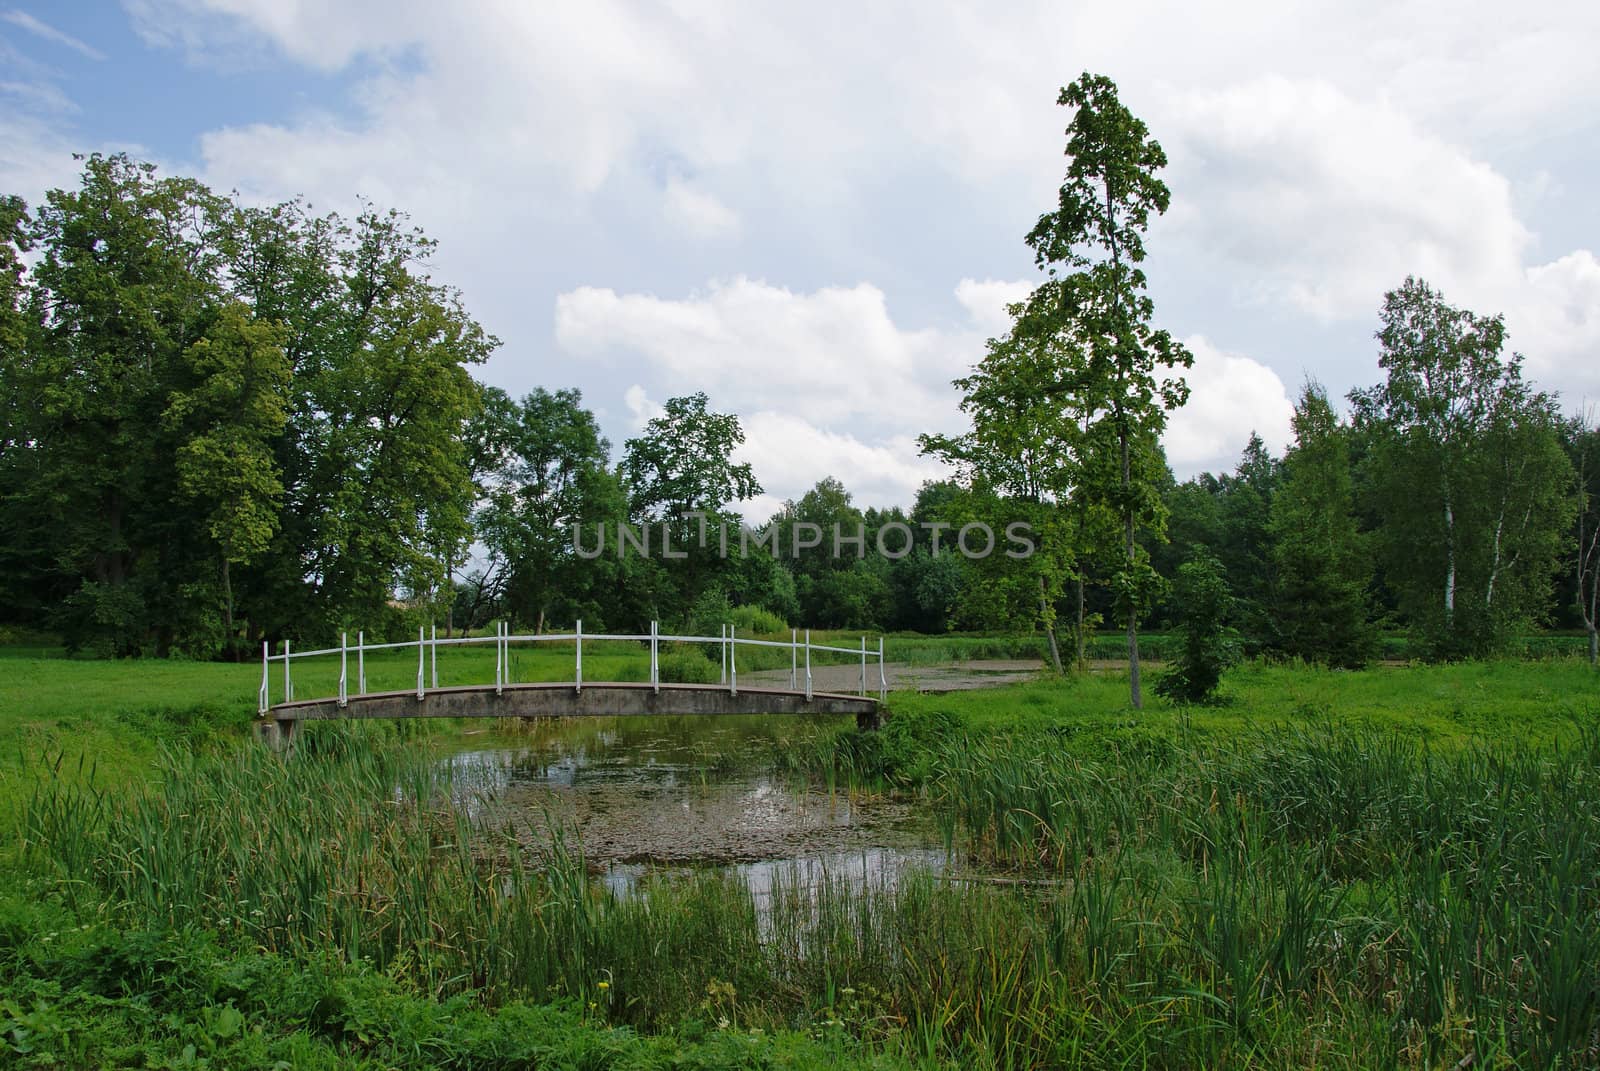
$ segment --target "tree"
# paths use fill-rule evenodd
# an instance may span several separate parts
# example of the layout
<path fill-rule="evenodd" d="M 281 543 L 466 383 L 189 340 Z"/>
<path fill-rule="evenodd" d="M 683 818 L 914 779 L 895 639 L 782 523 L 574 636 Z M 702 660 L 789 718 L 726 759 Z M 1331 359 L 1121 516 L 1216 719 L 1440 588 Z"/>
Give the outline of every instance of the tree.
<path fill-rule="evenodd" d="M 1303 388 L 1292 419 L 1296 440 L 1282 462 L 1282 478 L 1269 510 L 1274 584 L 1270 603 L 1275 646 L 1290 655 L 1343 668 L 1357 668 L 1371 659 L 1375 637 L 1369 621 L 1369 589 L 1372 579 L 1371 559 L 1356 523 L 1347 435 L 1320 384 L 1309 382 Z"/>
<path fill-rule="evenodd" d="M 1185 703 L 1204 703 L 1214 698 L 1224 670 L 1237 660 L 1237 632 L 1228 625 L 1235 607 L 1221 562 L 1205 548 L 1199 547 L 1179 569 L 1174 587 L 1179 616 L 1177 630 L 1179 645 L 1174 664 L 1157 684 L 1158 692 L 1169 699 Z"/>
<path fill-rule="evenodd" d="M 1233 586 L 1236 617 L 1251 652 L 1258 650 L 1270 631 L 1268 620 L 1275 562 L 1270 517 L 1280 480 L 1280 469 L 1258 434 L 1253 431 L 1233 475 L 1223 481 L 1221 508 L 1224 540 L 1215 550 Z"/>
<path fill-rule="evenodd" d="M 1520 354 L 1503 357 L 1504 320 L 1454 308 L 1421 280 L 1410 278 L 1386 296 L 1378 339 L 1387 382 L 1370 390 L 1352 392 L 1358 422 L 1372 443 L 1365 461 L 1381 524 L 1376 535 L 1387 581 L 1396 591 L 1401 608 L 1436 657 L 1488 655 L 1546 611 L 1562 538 L 1570 518 L 1573 471 L 1560 443 L 1555 402 L 1522 381 Z"/>
<path fill-rule="evenodd" d="M 1184 403 L 1188 390 L 1181 376 L 1162 372 L 1192 366 L 1192 355 L 1166 331 L 1152 328 L 1154 305 L 1146 291 L 1144 235 L 1152 215 L 1166 212 L 1171 193 L 1156 174 L 1167 163 L 1165 153 L 1140 121 L 1120 102 L 1115 84 L 1106 77 L 1086 73 L 1062 91 L 1057 103 L 1076 109 L 1066 132 L 1069 164 L 1055 210 L 1042 216 L 1026 238 L 1049 277 L 1029 298 L 1015 330 L 1027 338 L 1068 340 L 1061 350 L 1073 363 L 1050 393 L 1084 416 L 1081 433 L 1085 452 L 1074 494 L 1116 516 L 1121 526 L 1122 556 L 1112 580 L 1126 625 L 1132 706 L 1143 706 L 1137 633 L 1138 615 L 1156 580 L 1138 538 L 1141 529 L 1160 537 L 1164 515 L 1157 485 L 1166 468 L 1157 446 L 1168 412 Z"/>
<path fill-rule="evenodd" d="M 204 518 L 206 531 L 214 545 L 221 587 L 223 647 L 230 656 L 237 654 L 232 567 L 247 564 L 267 549 L 280 524 L 283 489 L 273 449 L 286 421 L 289 368 L 280 345 L 282 332 L 272 325 L 254 321 L 240 302 L 223 305 L 215 323 L 183 355 L 193 387 L 172 394 L 162 422 L 184 432 L 175 457 L 180 498 Z"/>
<path fill-rule="evenodd" d="M 985 578 L 990 596 L 1004 598 L 1007 589 L 1029 589 L 1023 605 L 1033 604 L 1036 585 L 1036 623 L 1045 633 L 1054 670 L 1063 670 L 1056 630 L 1056 607 L 1078 558 L 1072 530 L 1059 510 L 1061 500 L 1079 480 L 1082 443 L 1076 413 L 1060 396 L 1059 386 L 1082 361 L 1073 341 L 1061 335 L 1032 336 L 1014 330 L 988 342 L 986 355 L 969 376 L 953 381 L 963 393 L 961 408 L 972 419 L 972 430 L 961 436 L 921 435 L 920 450 L 954 465 L 971 494 L 966 505 L 992 498 L 996 507 L 970 519 L 1002 528 L 1012 521 L 1028 521 L 1040 539 L 1040 550 L 1024 560 L 991 555 L 974 566 Z M 1013 316 L 1021 314 L 1021 305 L 1012 308 Z"/>
<path fill-rule="evenodd" d="M 1583 419 L 1572 423 L 1569 446 L 1576 478 L 1577 501 L 1574 558 L 1575 602 L 1588 636 L 1589 658 L 1591 665 L 1600 665 L 1600 424 L 1596 424 L 1591 413 L 1586 413 Z"/>
<path fill-rule="evenodd" d="M 465 542 L 471 494 L 463 427 L 482 399 L 465 366 L 483 359 L 496 343 L 462 309 L 458 295 L 429 281 L 422 268 L 433 245 L 395 213 L 364 212 L 354 223 L 311 215 L 301 203 L 247 209 L 190 179 L 167 177 L 124 156 L 89 156 L 76 189 L 52 191 L 30 221 L 13 198 L 0 201 L 0 408 L 0 524 L 8 547 L 0 556 L 0 591 L 10 606 L 48 607 L 69 643 L 121 654 L 232 651 L 240 638 L 327 632 L 347 621 L 380 628 L 398 594 L 420 603 L 449 597 L 449 573 Z M 31 271 L 22 273 L 18 254 L 28 246 L 38 252 Z"/>
<path fill-rule="evenodd" d="M 162 421 L 175 396 L 196 386 L 190 349 L 218 324 L 223 297 L 218 236 L 226 225 L 227 205 L 193 180 L 157 177 L 154 167 L 96 154 L 86 160 L 78 190 L 51 190 L 29 229 L 28 240 L 38 251 L 29 294 L 29 337 L 7 372 L 18 390 L 32 456 L 27 486 L 18 489 L 18 506 L 45 520 L 56 571 L 71 589 L 53 616 L 72 646 L 92 645 L 115 654 L 211 648 L 221 639 L 214 574 L 198 560 L 216 558 L 206 530 L 191 525 L 176 500 L 181 496 L 177 464 L 189 429 Z"/>
<path fill-rule="evenodd" d="M 610 448 L 591 412 L 583 407 L 578 390 L 547 391 L 541 388 L 526 396 L 511 412 L 509 426 L 498 433 L 505 438 L 505 458 L 486 475 L 487 500 L 477 515 L 477 529 L 491 556 L 490 572 L 504 570 L 504 598 L 510 612 L 540 629 L 561 598 L 576 591 L 580 561 L 574 551 L 572 525 L 597 524 L 596 482 L 605 476 Z"/>
<path fill-rule="evenodd" d="M 670 599 L 680 612 L 695 604 L 712 584 L 721 587 L 729 566 L 721 551 L 720 527 L 729 524 L 729 538 L 737 541 L 735 503 L 755 497 L 762 492 L 749 464 L 735 462 L 732 455 L 745 439 L 736 415 L 711 412 L 704 392 L 669 399 L 662 414 L 648 421 L 641 435 L 626 441 L 620 473 L 629 491 L 632 516 L 669 535 L 673 553 L 686 555 L 682 558 L 668 558 L 664 550 L 655 561 L 675 590 Z"/>
<path fill-rule="evenodd" d="M 466 427 L 484 401 L 468 371 L 499 344 L 468 315 L 457 292 L 430 281 L 425 267 L 435 244 L 395 212 L 365 211 L 350 224 L 336 216 L 314 217 L 298 201 L 270 208 L 241 210 L 228 247 L 233 285 L 261 318 L 281 327 L 292 372 L 290 415 L 276 449 L 284 486 L 282 525 L 268 552 L 249 570 L 253 616 L 260 629 L 282 635 L 347 623 L 378 630 L 394 615 L 389 602 L 398 592 L 431 609 L 446 605 L 453 594 L 449 577 L 466 538 L 473 495 Z"/>

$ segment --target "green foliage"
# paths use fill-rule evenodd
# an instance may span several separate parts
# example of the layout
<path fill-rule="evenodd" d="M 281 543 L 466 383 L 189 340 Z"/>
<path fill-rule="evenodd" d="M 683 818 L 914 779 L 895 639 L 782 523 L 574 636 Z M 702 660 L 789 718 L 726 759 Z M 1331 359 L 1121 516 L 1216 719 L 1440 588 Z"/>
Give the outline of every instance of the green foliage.
<path fill-rule="evenodd" d="M 611 476 L 607 471 L 610 447 L 577 390 L 544 391 L 541 387 L 517 403 L 497 397 L 486 410 L 497 422 L 482 421 L 476 430 L 485 460 L 480 462 L 486 495 L 475 519 L 477 532 L 492 556 L 488 569 L 498 575 L 497 600 L 513 620 L 537 627 L 548 619 L 570 621 L 582 617 L 586 593 L 592 593 L 604 570 L 581 559 L 575 549 L 573 525 L 589 545 L 598 541 L 601 525 L 620 520 Z"/>
<path fill-rule="evenodd" d="M 1087 73 L 1062 91 L 1058 103 L 1076 109 L 1067 131 L 1069 165 L 1056 210 L 1041 217 L 1026 239 L 1050 277 L 1030 295 L 1013 331 L 1031 339 L 1059 339 L 1070 370 L 1052 391 L 1081 421 L 1081 454 L 1074 494 L 1117 518 L 1121 528 L 1122 550 L 1110 583 L 1118 612 L 1128 625 L 1131 701 L 1142 704 L 1136 633 L 1137 618 L 1156 587 L 1147 554 L 1137 541 L 1140 528 L 1159 538 L 1165 520 L 1158 488 L 1167 475 L 1158 443 L 1168 412 L 1184 403 L 1188 392 L 1182 377 L 1167 373 L 1192 365 L 1192 355 L 1166 331 L 1153 328 L 1154 306 L 1146 291 L 1143 236 L 1153 214 L 1165 213 L 1171 194 L 1156 174 L 1168 160 L 1142 122 L 1121 103 L 1112 80 Z"/>
<path fill-rule="evenodd" d="M 1353 392 L 1359 430 L 1367 437 L 1366 476 L 1378 525 L 1376 535 L 1386 584 L 1397 592 L 1402 611 L 1436 657 L 1490 654 L 1546 613 L 1562 538 L 1570 519 L 1572 470 L 1560 444 L 1555 401 L 1522 382 L 1520 355 L 1502 358 L 1505 332 L 1501 317 L 1483 317 L 1450 306 L 1421 280 L 1410 279 L 1386 296 L 1379 336 L 1387 382 L 1371 390 Z"/>
<path fill-rule="evenodd" d="M 783 618 L 761 607 L 742 605 L 733 608 L 729 616 L 729 623 L 737 629 L 739 636 L 780 636 L 787 637 L 790 631 L 790 626 Z"/>
<path fill-rule="evenodd" d="M 1180 703 L 1203 703 L 1214 699 L 1224 670 L 1238 660 L 1238 632 L 1230 625 L 1236 606 L 1220 561 L 1202 548 L 1197 548 L 1189 560 L 1179 570 L 1173 593 L 1180 617 L 1176 631 L 1179 642 L 1174 662 L 1156 686 L 1159 694 Z"/>
<path fill-rule="evenodd" d="M 366 211 L 353 222 L 310 215 L 301 203 L 249 209 L 188 179 L 158 177 L 153 166 L 97 155 L 86 159 L 78 189 L 52 191 L 31 221 L 9 199 L 0 213 L 9 251 L 33 246 L 38 260 L 27 276 L 1 272 L 0 335 L 15 336 L 22 308 L 21 344 L 0 346 L 0 376 L 6 383 L 0 458 L 0 527 L 30 550 L 0 558 L 7 611 L 50 606 L 71 646 L 112 654 L 217 654 L 265 631 L 294 636 L 354 617 L 377 623 L 395 594 L 432 599 L 465 538 L 469 483 L 461 429 L 480 397 L 464 366 L 483 360 L 495 344 L 462 310 L 458 297 L 421 273 L 432 244 L 395 215 Z"/>
<path fill-rule="evenodd" d="M 1284 459 L 1282 483 L 1272 503 L 1270 520 L 1274 583 L 1272 609 L 1273 644 L 1288 655 L 1341 668 L 1363 666 L 1373 655 L 1377 636 L 1371 626 L 1368 590 L 1372 581 L 1372 565 L 1365 540 L 1357 530 L 1346 427 L 1341 426 L 1320 384 L 1308 383 L 1302 391 L 1293 420 L 1296 442 Z"/>

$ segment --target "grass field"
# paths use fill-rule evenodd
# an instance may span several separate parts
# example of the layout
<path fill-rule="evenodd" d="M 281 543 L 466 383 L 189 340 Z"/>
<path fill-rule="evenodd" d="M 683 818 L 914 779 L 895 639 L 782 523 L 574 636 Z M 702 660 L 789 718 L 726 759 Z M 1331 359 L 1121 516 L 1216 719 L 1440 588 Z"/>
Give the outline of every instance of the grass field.
<path fill-rule="evenodd" d="M 245 743 L 260 667 L 69 661 L 36 649 L 0 656 L 0 819 L 12 830 L 0 866 L 0 1062 L 23 1066 L 314 1067 L 1053 1067 L 1556 1067 L 1600 1064 L 1600 675 L 1578 660 L 1382 667 L 1355 673 L 1252 664 L 1230 671 L 1218 706 L 1131 711 L 1117 673 L 948 695 L 895 694 L 886 730 L 827 739 L 782 763 L 850 790 L 920 797 L 959 861 L 957 880 L 917 877 L 895 886 L 780 890 L 762 917 L 740 883 L 710 874 L 618 900 L 586 882 L 578 846 L 555 843 L 536 856 L 452 809 L 424 737 L 381 726 L 319 727 L 318 744 L 287 764 Z M 636 647 L 585 645 L 586 677 L 642 678 Z M 518 680 L 567 679 L 571 646 L 516 655 Z M 444 683 L 493 679 L 492 652 L 440 654 Z M 414 686 L 415 654 L 369 659 L 370 688 Z M 328 668 L 295 667 L 300 695 L 320 687 Z M 948 648 L 982 658 L 981 637 Z"/>

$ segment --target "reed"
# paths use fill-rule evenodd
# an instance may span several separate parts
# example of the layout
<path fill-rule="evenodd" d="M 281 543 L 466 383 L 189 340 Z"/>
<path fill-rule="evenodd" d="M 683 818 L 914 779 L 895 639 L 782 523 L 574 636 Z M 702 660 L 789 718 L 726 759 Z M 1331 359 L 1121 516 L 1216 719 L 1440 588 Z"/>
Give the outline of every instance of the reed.
<path fill-rule="evenodd" d="M 18 817 L 22 865 L 76 902 L 129 926 L 180 929 L 199 922 L 236 948 L 364 963 L 435 999 L 466 998 L 489 1008 L 520 999 L 565 1002 L 598 1019 L 650 1029 L 843 1031 L 908 1062 L 932 1057 L 967 1066 L 1519 1066 L 1583 1066 L 1600 1059 L 1600 733 L 1584 727 L 1563 747 L 1477 746 L 1442 751 L 1379 731 L 1320 729 L 1263 733 L 1246 742 L 1180 737 L 1168 750 L 1135 747 L 1085 756 L 1049 746 L 1051 736 L 970 733 L 929 725 L 877 744 L 923 763 L 920 785 L 957 858 L 950 873 L 857 883 L 782 877 L 760 902 L 737 877 L 715 872 L 660 877 L 623 896 L 591 882 L 580 845 L 558 830 L 543 838 L 486 823 L 442 765 L 353 726 L 324 732 L 287 763 L 257 748 L 165 753 L 159 778 L 144 787 L 106 792 L 56 766 L 44 767 Z M 865 745 L 850 760 L 839 781 L 878 771 Z"/>

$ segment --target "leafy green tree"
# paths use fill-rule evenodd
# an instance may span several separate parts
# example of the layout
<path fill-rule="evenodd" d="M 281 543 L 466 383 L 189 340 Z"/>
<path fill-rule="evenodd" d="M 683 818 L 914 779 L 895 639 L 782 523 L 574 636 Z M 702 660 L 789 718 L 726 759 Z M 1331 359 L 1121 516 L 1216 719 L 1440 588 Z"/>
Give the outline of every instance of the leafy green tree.
<path fill-rule="evenodd" d="M 626 441 L 622 471 L 630 487 L 635 513 L 659 519 L 676 518 L 697 510 L 721 516 L 735 502 L 749 500 L 762 492 L 749 464 L 733 462 L 732 455 L 745 439 L 736 415 L 709 412 L 707 395 L 699 393 L 669 399 L 662 414 L 648 421 L 641 436 Z"/>
<path fill-rule="evenodd" d="M 992 554 L 974 563 L 972 572 L 983 576 L 982 602 L 1037 607 L 1030 616 L 1044 632 L 1055 671 L 1063 669 L 1057 636 L 1057 607 L 1067 582 L 1077 569 L 1079 550 L 1070 521 L 1082 513 L 1061 510 L 1062 498 L 1080 481 L 1082 444 L 1077 412 L 1060 398 L 1059 386 L 1083 361 L 1072 339 L 1057 334 L 1037 338 L 1014 330 L 988 342 L 986 355 L 969 376 L 953 381 L 963 393 L 961 407 L 972 421 L 972 429 L 962 436 L 923 435 L 919 440 L 922 451 L 954 465 L 969 493 L 962 516 L 940 518 L 958 527 L 965 522 L 982 523 L 1002 530 L 1013 521 L 1029 522 L 1038 538 L 1039 550 L 1025 559 Z"/>
<path fill-rule="evenodd" d="M 641 435 L 626 441 L 619 472 L 629 491 L 632 518 L 670 534 L 672 559 L 658 546 L 654 562 L 672 591 L 656 601 L 659 607 L 681 613 L 695 605 L 711 586 L 719 588 L 725 600 L 734 552 L 722 556 L 722 531 L 731 542 L 738 539 L 738 516 L 732 506 L 762 493 L 749 463 L 734 462 L 733 455 L 745 438 L 736 415 L 710 412 L 706 394 L 698 393 L 669 399 L 662 414 L 648 421 Z"/>
<path fill-rule="evenodd" d="M 230 655 L 236 654 L 235 606 L 231 568 L 248 563 L 268 548 L 280 525 L 283 489 L 274 453 L 275 441 L 286 423 L 289 368 L 280 346 L 282 330 L 255 320 L 238 301 L 222 305 L 215 323 L 183 355 L 192 386 L 172 394 L 162 420 L 168 427 L 182 430 L 182 444 L 175 453 L 180 501 L 203 517 L 205 530 L 214 545 L 221 589 L 223 643 Z"/>
<path fill-rule="evenodd" d="M 389 601 L 398 593 L 427 610 L 446 606 L 452 594 L 449 576 L 465 542 L 472 503 L 472 458 L 465 429 L 485 400 L 467 368 L 484 360 L 498 343 L 465 312 L 458 293 L 429 280 L 425 267 L 435 245 L 395 212 L 365 211 L 350 224 L 336 216 L 315 217 L 298 201 L 270 208 L 240 210 L 227 247 L 234 286 L 263 319 L 280 327 L 291 369 L 289 418 L 276 448 L 284 489 L 283 523 L 270 548 L 250 570 L 252 613 L 261 632 L 283 635 L 342 622 L 378 630 L 394 615 Z"/>
<path fill-rule="evenodd" d="M 12 367 L 33 455 L 29 484 L 19 492 L 18 506 L 47 520 L 55 568 L 74 588 L 55 615 L 69 642 L 122 654 L 195 647 L 220 638 L 212 569 L 199 566 L 197 559 L 216 560 L 214 546 L 176 505 L 182 494 L 176 460 L 185 446 L 184 429 L 162 422 L 174 396 L 196 386 L 190 351 L 216 323 L 223 300 L 217 237 L 225 225 L 227 205 L 193 180 L 157 177 L 154 168 L 120 156 L 86 159 L 79 189 L 50 191 L 29 230 L 28 239 L 38 250 L 29 297 L 30 336 Z"/>
<path fill-rule="evenodd" d="M 1380 364 L 1388 373 L 1385 384 L 1352 394 L 1358 421 L 1369 438 L 1369 484 L 1381 522 L 1376 537 L 1386 576 L 1411 624 L 1437 657 L 1489 654 L 1545 613 L 1571 509 L 1572 467 L 1560 444 L 1557 406 L 1549 396 L 1531 389 L 1521 378 L 1521 355 L 1503 356 L 1504 320 L 1451 307 L 1423 281 L 1410 278 L 1387 296 L 1381 313 Z"/>
<path fill-rule="evenodd" d="M 31 244 L 27 204 L 15 196 L 0 198 L 0 620 L 36 621 L 70 592 L 50 550 L 50 522 L 31 493 L 40 487 L 40 451 L 34 439 L 35 425 L 26 349 L 29 338 L 29 295 L 23 259 Z"/>
<path fill-rule="evenodd" d="M 1140 264 L 1146 259 L 1143 237 L 1152 215 L 1166 212 L 1171 192 L 1156 175 L 1168 160 L 1144 123 L 1123 105 L 1111 79 L 1087 73 L 1061 91 L 1058 103 L 1076 110 L 1066 132 L 1068 167 L 1055 210 L 1042 216 L 1026 238 L 1049 278 L 1030 296 L 1014 330 L 1025 338 L 1062 340 L 1060 351 L 1072 364 L 1050 393 L 1081 414 L 1084 451 L 1075 495 L 1115 516 L 1121 528 L 1122 554 L 1112 581 L 1127 632 L 1131 703 L 1143 706 L 1137 631 L 1138 615 L 1157 583 L 1139 539 L 1141 530 L 1159 538 L 1165 521 L 1158 485 L 1166 470 L 1157 445 L 1169 411 L 1184 403 L 1188 388 L 1174 370 L 1190 367 L 1193 356 L 1167 332 L 1152 327 L 1154 308 Z"/>
<path fill-rule="evenodd" d="M 1574 602 L 1588 637 L 1589 658 L 1591 665 L 1600 665 L 1600 424 L 1596 424 L 1589 413 L 1584 418 L 1572 422 L 1567 443 L 1576 479 L 1576 527 L 1573 554 Z"/>
<path fill-rule="evenodd" d="M 1275 645 L 1287 654 L 1337 667 L 1357 668 L 1372 658 L 1376 637 L 1370 622 L 1369 592 L 1373 569 L 1367 545 L 1357 528 L 1347 435 L 1320 384 L 1308 382 L 1302 390 L 1292 421 L 1296 440 L 1282 462 L 1282 481 L 1272 501 L 1270 517 L 1274 586 L 1271 604 Z"/>
<path fill-rule="evenodd" d="M 1179 568 L 1174 585 L 1176 604 L 1180 608 L 1177 629 L 1178 651 L 1172 666 L 1157 684 L 1157 691 L 1167 698 L 1184 703 L 1203 703 L 1214 699 L 1223 672 L 1238 659 L 1237 632 L 1229 625 L 1235 607 L 1221 562 L 1204 547 L 1196 548 L 1190 559 Z"/>
<path fill-rule="evenodd" d="M 547 618 L 578 585 L 584 563 L 575 552 L 573 526 L 592 528 L 606 519 L 597 495 L 605 475 L 610 448 L 591 412 L 583 407 L 578 390 L 549 391 L 537 389 L 514 407 L 510 427 L 500 432 L 506 440 L 504 460 L 486 476 L 488 496 L 476 519 L 479 536 L 490 551 L 492 566 L 505 572 L 504 599 L 512 615 L 542 629 Z"/>
<path fill-rule="evenodd" d="M 1233 586 L 1236 620 L 1251 650 L 1257 650 L 1270 634 L 1269 609 L 1272 592 L 1274 563 L 1270 517 L 1280 477 L 1279 464 L 1273 459 L 1260 436 L 1253 431 L 1233 476 L 1224 482 L 1221 509 L 1224 539 L 1215 549 Z"/>

